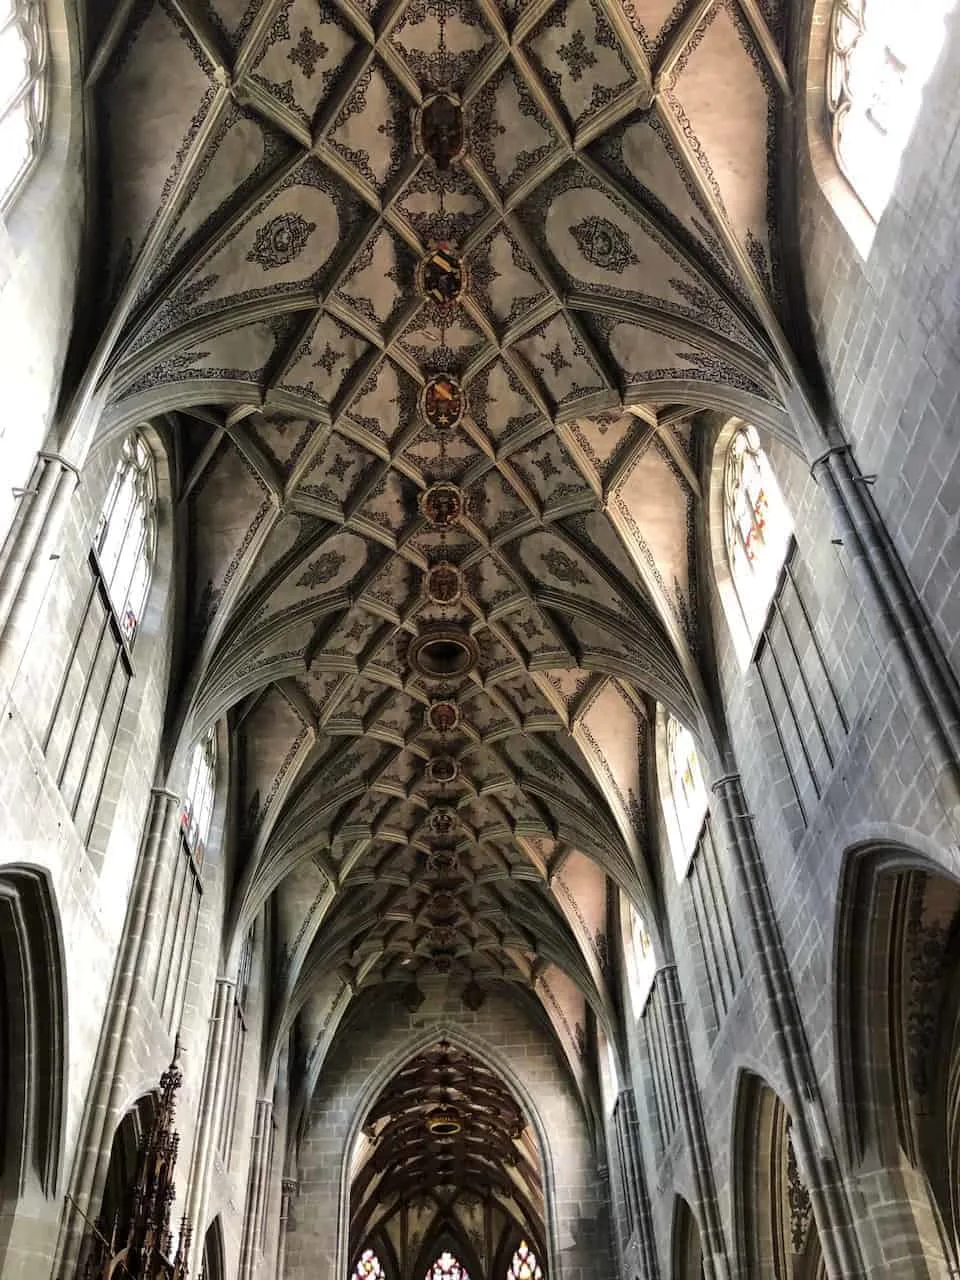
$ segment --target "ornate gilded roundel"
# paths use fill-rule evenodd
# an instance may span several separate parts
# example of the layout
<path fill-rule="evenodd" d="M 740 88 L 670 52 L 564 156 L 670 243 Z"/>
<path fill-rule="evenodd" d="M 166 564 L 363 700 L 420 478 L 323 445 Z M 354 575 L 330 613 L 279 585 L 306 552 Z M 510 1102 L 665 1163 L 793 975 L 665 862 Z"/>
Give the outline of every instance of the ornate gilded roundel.
<path fill-rule="evenodd" d="M 466 288 L 467 281 L 465 264 L 461 259 L 448 245 L 441 243 L 421 261 L 417 277 L 419 290 L 424 297 L 442 307 L 450 306 L 458 300 Z"/>
<path fill-rule="evenodd" d="M 445 482 L 439 482 L 432 485 L 420 495 L 419 503 L 422 514 L 437 528 L 448 528 L 457 523 L 463 511 L 463 496 L 461 490 L 455 485 Z"/>
<path fill-rule="evenodd" d="M 450 699 L 441 699 L 431 703 L 425 713 L 425 721 L 427 726 L 435 732 L 442 733 L 452 732 L 457 726 L 460 718 L 458 705 Z"/>
<path fill-rule="evenodd" d="M 455 378 L 445 375 L 438 375 L 429 380 L 422 391 L 420 399 L 420 411 L 427 424 L 439 431 L 451 430 L 459 424 L 463 417 L 466 405 L 464 394 L 459 383 Z"/>
<path fill-rule="evenodd" d="M 441 680 L 466 674 L 475 666 L 479 656 L 478 644 L 468 632 L 459 627 L 439 625 L 425 628 L 411 643 L 408 650 L 408 660 L 414 671 L 427 678 Z"/>
<path fill-rule="evenodd" d="M 426 776 L 432 783 L 447 784 L 456 780 L 459 772 L 459 765 L 453 757 L 444 755 L 431 759 L 426 766 Z"/>
<path fill-rule="evenodd" d="M 433 603 L 443 605 L 455 604 L 460 599 L 462 592 L 462 583 L 461 572 L 457 566 L 448 562 L 442 562 L 428 569 L 425 580 L 425 588 L 428 599 Z"/>
<path fill-rule="evenodd" d="M 428 1114 L 426 1121 L 427 1128 L 434 1137 L 443 1138 L 452 1137 L 461 1131 L 462 1126 L 459 1114 L 452 1108 L 448 1106 L 442 1106 L 435 1109 Z"/>
<path fill-rule="evenodd" d="M 415 144 L 420 153 L 429 156 L 440 170 L 445 170 L 455 161 L 462 157 L 466 149 L 466 135 L 462 105 L 458 97 L 450 92 L 438 92 L 425 98 L 415 115 Z"/>

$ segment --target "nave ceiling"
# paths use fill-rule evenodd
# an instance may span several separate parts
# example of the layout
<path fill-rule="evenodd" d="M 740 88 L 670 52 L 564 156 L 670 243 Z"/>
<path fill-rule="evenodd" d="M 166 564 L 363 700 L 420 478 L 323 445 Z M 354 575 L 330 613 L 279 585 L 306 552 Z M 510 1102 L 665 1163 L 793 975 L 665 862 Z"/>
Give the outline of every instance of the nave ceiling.
<path fill-rule="evenodd" d="M 709 730 L 712 709 L 701 665 L 702 414 L 742 414 L 786 438 L 781 248 L 776 234 L 785 16 L 778 1 L 548 0 L 137 0 L 92 6 L 88 31 L 95 128 L 99 304 L 87 307 L 89 363 L 76 397 L 104 404 L 102 439 L 163 416 L 174 442 L 179 511 L 189 544 L 182 670 L 172 719 L 186 735 L 229 717 L 240 851 L 231 915 L 234 943 L 268 900 L 276 923 L 272 1049 L 292 1026 L 303 1057 L 304 1103 L 350 1002 L 367 989 L 447 972 L 471 1001 L 496 982 L 535 1002 L 580 1083 L 593 1018 L 616 1038 L 607 964 L 613 888 L 642 903 L 653 893 L 647 851 L 648 770 L 656 703 Z M 466 638 L 467 670 L 437 676 L 418 668 L 417 647 L 432 627 Z M 425 106 L 440 89 L 462 105 L 463 155 L 451 160 Z M 440 633 L 433 655 L 445 672 L 457 655 Z"/>

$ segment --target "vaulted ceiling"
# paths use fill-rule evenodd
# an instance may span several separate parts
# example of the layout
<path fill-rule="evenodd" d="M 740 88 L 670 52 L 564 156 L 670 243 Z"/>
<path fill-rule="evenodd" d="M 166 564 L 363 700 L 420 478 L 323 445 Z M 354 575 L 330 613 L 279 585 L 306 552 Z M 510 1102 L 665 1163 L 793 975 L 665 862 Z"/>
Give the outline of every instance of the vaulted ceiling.
<path fill-rule="evenodd" d="M 781 251 L 777 229 L 784 14 L 776 0 L 137 0 L 92 8 L 89 35 L 102 293 L 77 402 L 100 398 L 102 434 L 165 414 L 176 441 L 177 497 L 188 544 L 189 610 L 177 721 L 188 735 L 226 716 L 232 738 L 239 852 L 230 923 L 237 937 L 268 903 L 276 918 L 272 1049 L 294 1028 L 309 1091 L 349 1004 L 367 989 L 440 971 L 471 999 L 494 983 L 535 1004 L 580 1080 L 589 1026 L 616 1024 L 606 965 L 612 888 L 641 903 L 649 894 L 647 768 L 657 701 L 695 726 L 710 722 L 709 681 L 701 674 L 704 587 L 698 569 L 705 411 L 743 414 L 785 436 Z M 430 675 L 415 658 L 418 636 L 439 625 L 469 638 L 467 670 Z M 463 156 L 445 156 L 422 109 L 439 88 L 462 103 Z M 452 394 L 459 422 L 433 411 Z M 446 262 L 422 268 L 439 243 Z"/>

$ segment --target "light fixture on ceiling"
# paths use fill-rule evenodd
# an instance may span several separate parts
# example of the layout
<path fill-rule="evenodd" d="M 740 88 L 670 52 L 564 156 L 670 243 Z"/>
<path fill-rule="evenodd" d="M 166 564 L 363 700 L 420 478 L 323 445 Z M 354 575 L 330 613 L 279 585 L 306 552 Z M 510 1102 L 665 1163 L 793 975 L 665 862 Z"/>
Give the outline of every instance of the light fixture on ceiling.
<path fill-rule="evenodd" d="M 436 1137 L 452 1137 L 461 1132 L 462 1124 L 459 1114 L 451 1107 L 439 1107 L 429 1113 L 426 1119 L 426 1125 L 429 1132 Z"/>
<path fill-rule="evenodd" d="M 479 650 L 476 640 L 465 630 L 456 626 L 441 625 L 425 628 L 411 643 L 408 652 L 408 660 L 414 671 L 428 679 L 443 680 L 467 674 L 476 664 L 479 658 Z"/>

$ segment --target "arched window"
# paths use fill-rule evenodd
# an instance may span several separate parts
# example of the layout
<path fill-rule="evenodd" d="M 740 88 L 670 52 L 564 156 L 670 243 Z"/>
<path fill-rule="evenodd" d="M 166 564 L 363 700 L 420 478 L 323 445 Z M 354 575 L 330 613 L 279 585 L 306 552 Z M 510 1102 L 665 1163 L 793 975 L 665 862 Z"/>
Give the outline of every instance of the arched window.
<path fill-rule="evenodd" d="M 192 756 L 189 775 L 181 812 L 181 829 L 184 840 L 198 868 L 202 866 L 212 815 L 215 792 L 216 766 L 216 739 L 212 727 L 195 746 Z"/>
<path fill-rule="evenodd" d="M 919 0 L 909 5 L 902 0 L 837 0 L 832 13 L 826 94 L 832 122 L 833 145 L 838 164 L 874 221 L 879 221 L 894 186 L 900 160 L 919 111 L 923 89 L 939 54 L 945 35 L 944 18 L 953 6 L 953 0 Z"/>
<path fill-rule="evenodd" d="M 446 1249 L 439 1256 L 426 1273 L 425 1280 L 470 1280 L 468 1273 L 456 1257 Z"/>
<path fill-rule="evenodd" d="M 724 540 L 731 574 L 751 644 L 756 640 L 763 626 L 789 546 L 792 533 L 792 521 L 769 462 L 754 427 L 745 425 L 737 430 L 730 441 L 725 459 L 723 490 Z"/>
<path fill-rule="evenodd" d="M 38 157 L 43 135 L 46 103 L 46 33 L 41 0 L 0 0 L 0 139 L 0 212 L 9 205 Z"/>
<path fill-rule="evenodd" d="M 672 812 L 672 822 L 668 820 L 670 840 L 678 881 L 685 876 L 701 833 L 708 806 L 708 798 L 693 736 L 687 728 L 671 716 L 666 722 L 666 747 L 669 793 Z"/>
<path fill-rule="evenodd" d="M 627 974 L 634 1015 L 638 1020 L 643 1011 L 656 974 L 656 960 L 653 945 L 643 917 L 630 904 L 629 909 L 630 930 L 629 945 L 630 954 L 628 959 Z"/>
<path fill-rule="evenodd" d="M 110 762 L 133 672 L 129 650 L 136 636 L 148 592 L 156 545 L 156 484 L 154 458 L 144 439 L 136 432 L 126 440 L 95 533 L 89 559 L 90 576 L 73 646 L 61 677 L 44 740 L 48 764 L 85 843 L 91 842 L 98 817 L 103 822 L 94 844 L 101 849 L 110 828 L 110 813 L 101 806 Z M 116 788 L 110 798 L 115 805 L 119 793 Z"/>
<path fill-rule="evenodd" d="M 536 1255 L 525 1240 L 521 1241 L 513 1256 L 507 1275 L 507 1280 L 543 1280 L 543 1274 Z"/>
<path fill-rule="evenodd" d="M 368 1248 L 360 1255 L 353 1273 L 352 1280 L 384 1280 L 384 1270 L 378 1256 L 373 1250 Z"/>
<path fill-rule="evenodd" d="M 156 542 L 156 482 L 153 456 L 142 437 L 135 432 L 125 441 L 119 463 L 97 526 L 95 548 L 102 576 L 126 641 L 131 645 L 141 618 L 149 587 Z"/>

